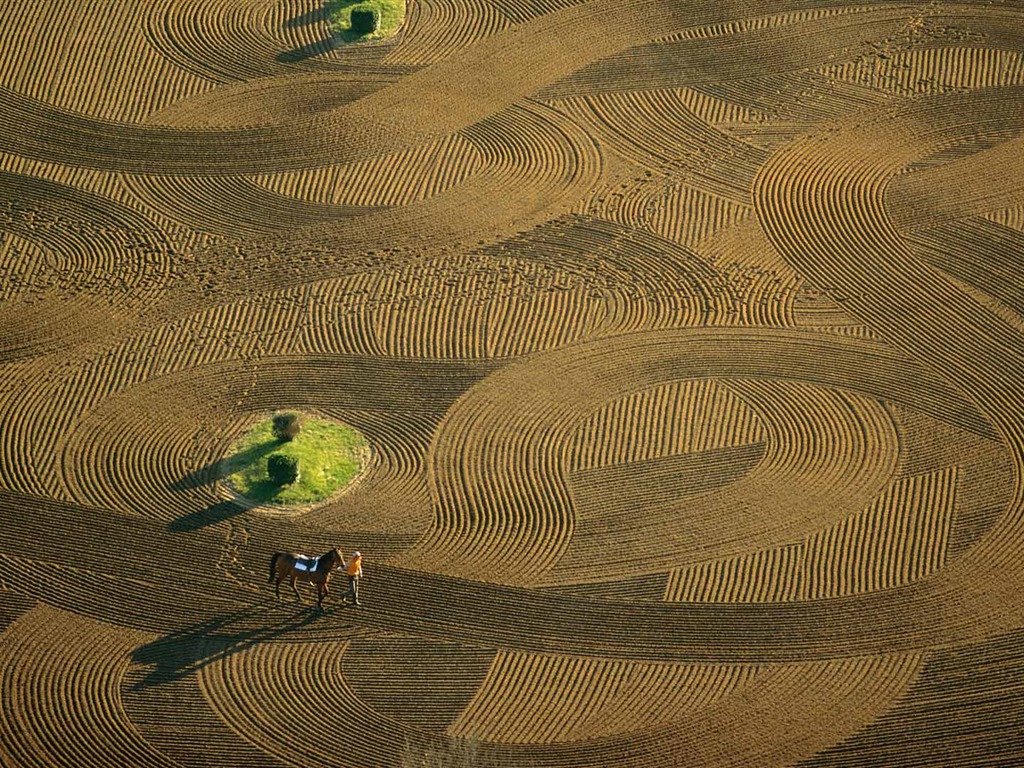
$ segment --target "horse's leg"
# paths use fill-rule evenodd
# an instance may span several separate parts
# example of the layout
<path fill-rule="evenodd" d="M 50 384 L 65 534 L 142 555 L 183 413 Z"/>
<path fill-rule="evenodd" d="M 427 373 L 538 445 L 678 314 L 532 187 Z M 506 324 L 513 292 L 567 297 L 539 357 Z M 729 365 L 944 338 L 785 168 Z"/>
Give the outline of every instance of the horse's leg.
<path fill-rule="evenodd" d="M 291 586 L 295 595 L 299 602 L 302 602 L 301 594 L 300 593 L 296 586 L 296 577 L 297 576 L 293 575 L 290 580 Z"/>
<path fill-rule="evenodd" d="M 280 600 L 280 594 L 279 590 L 281 581 L 281 579 L 279 575 L 276 580 L 275 587 L 275 594 L 277 599 Z"/>

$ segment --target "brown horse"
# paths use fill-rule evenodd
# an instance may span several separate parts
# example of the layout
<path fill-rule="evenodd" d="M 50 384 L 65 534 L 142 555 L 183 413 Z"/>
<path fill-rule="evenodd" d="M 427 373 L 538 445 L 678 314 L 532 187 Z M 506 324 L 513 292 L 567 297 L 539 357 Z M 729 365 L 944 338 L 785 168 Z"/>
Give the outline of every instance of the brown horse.
<path fill-rule="evenodd" d="M 328 584 L 334 570 L 346 567 L 346 562 L 340 548 L 334 548 L 318 558 L 313 559 L 297 553 L 276 552 L 271 556 L 268 583 L 276 581 L 275 594 L 280 598 L 279 588 L 282 581 L 288 579 L 297 598 L 301 601 L 301 596 L 296 586 L 296 580 L 317 585 L 318 606 L 322 611 L 322 601 L 328 593 Z"/>

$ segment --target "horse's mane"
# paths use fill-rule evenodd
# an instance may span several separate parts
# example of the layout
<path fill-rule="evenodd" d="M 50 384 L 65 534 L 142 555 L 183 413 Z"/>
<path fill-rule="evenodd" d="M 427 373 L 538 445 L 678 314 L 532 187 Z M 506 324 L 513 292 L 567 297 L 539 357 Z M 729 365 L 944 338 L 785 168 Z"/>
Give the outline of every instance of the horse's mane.
<path fill-rule="evenodd" d="M 332 548 L 318 558 L 318 563 L 324 564 L 328 562 L 329 560 L 337 550 L 339 548 Z M 343 561 L 343 557 L 341 557 L 339 561 Z"/>

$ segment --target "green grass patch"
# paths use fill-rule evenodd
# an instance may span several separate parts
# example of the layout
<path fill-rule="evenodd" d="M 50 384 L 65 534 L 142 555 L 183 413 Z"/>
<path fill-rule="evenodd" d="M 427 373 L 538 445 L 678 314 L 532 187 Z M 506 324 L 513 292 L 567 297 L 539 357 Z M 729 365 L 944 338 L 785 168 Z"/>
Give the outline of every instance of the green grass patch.
<path fill-rule="evenodd" d="M 233 447 L 229 455 L 222 463 L 222 473 L 228 485 L 242 496 L 256 502 L 286 505 L 311 503 L 322 500 L 349 483 L 361 470 L 369 455 L 369 447 L 365 438 L 358 430 L 335 422 L 307 417 L 298 435 L 287 443 L 274 438 L 272 419 L 268 418 L 251 428 Z M 297 458 L 299 464 L 299 480 L 291 485 L 278 486 L 270 480 L 267 471 L 267 458 L 276 452 Z"/>
<path fill-rule="evenodd" d="M 406 5 L 405 0 L 328 0 L 326 6 L 330 27 L 337 38 L 345 42 L 351 42 L 386 38 L 394 34 L 401 25 L 405 17 Z M 373 10 L 377 10 L 380 16 L 380 24 L 378 30 L 371 34 L 361 35 L 351 31 L 351 14 L 353 10 Z"/>

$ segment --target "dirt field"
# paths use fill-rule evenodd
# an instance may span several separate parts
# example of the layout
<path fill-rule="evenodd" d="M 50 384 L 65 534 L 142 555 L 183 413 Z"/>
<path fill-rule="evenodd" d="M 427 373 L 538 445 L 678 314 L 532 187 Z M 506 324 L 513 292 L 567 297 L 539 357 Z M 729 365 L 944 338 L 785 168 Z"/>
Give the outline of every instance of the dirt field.
<path fill-rule="evenodd" d="M 392 41 L 334 47 L 318 0 L 5 0 L 0 11 L 0 766 L 416 766 L 842 768 L 1024 766 L 1024 46 L 1024 3 L 797 0 L 409 0 L 407 22 Z M 245 508 L 219 481 L 218 463 L 248 425 L 274 409 L 298 409 L 355 425 L 372 443 L 371 467 L 343 496 L 301 512 Z M 321 552 L 364 551 L 363 608 L 338 605 L 339 578 L 323 614 L 274 596 L 265 579 L 273 551 Z"/>

